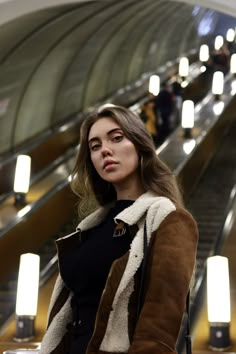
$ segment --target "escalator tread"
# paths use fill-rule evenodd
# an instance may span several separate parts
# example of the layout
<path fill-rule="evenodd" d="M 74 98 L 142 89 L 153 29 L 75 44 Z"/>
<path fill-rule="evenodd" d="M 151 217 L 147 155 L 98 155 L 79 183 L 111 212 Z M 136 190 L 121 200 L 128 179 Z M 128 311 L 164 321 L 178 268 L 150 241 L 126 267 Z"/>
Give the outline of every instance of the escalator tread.
<path fill-rule="evenodd" d="M 231 191 L 235 184 L 236 178 L 236 146 L 235 142 L 236 130 L 236 122 L 233 122 L 231 126 L 219 147 L 216 153 L 209 164 L 204 174 L 201 178 L 195 190 L 192 194 L 187 204 L 187 207 L 196 219 L 199 231 L 199 242 L 197 254 L 197 265 L 199 276 L 201 276 L 205 272 L 206 260 L 214 251 L 222 230 L 223 225 L 227 216 L 226 213 Z"/>

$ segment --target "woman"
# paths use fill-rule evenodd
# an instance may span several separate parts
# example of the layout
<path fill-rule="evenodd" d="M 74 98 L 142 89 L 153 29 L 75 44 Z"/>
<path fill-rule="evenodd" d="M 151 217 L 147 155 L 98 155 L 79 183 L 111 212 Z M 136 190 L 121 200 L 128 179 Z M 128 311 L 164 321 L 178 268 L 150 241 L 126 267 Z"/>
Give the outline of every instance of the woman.
<path fill-rule="evenodd" d="M 180 194 L 174 177 L 166 166 L 157 158 L 152 139 L 140 118 L 126 108 L 115 106 L 104 108 L 87 118 L 81 126 L 80 147 L 74 172 L 73 189 L 79 195 L 80 211 L 88 210 L 88 205 L 95 207 L 95 211 L 81 221 L 76 232 L 57 241 L 60 274 L 55 285 L 50 305 L 48 328 L 43 340 L 40 353 L 101 354 L 107 353 L 152 354 L 175 352 L 175 347 L 185 307 L 186 298 L 195 262 L 198 235 L 196 225 L 190 214 L 183 208 Z M 144 301 L 140 313 L 138 313 L 139 289 L 143 255 L 144 224 L 146 219 L 148 242 L 148 258 L 144 282 Z"/>

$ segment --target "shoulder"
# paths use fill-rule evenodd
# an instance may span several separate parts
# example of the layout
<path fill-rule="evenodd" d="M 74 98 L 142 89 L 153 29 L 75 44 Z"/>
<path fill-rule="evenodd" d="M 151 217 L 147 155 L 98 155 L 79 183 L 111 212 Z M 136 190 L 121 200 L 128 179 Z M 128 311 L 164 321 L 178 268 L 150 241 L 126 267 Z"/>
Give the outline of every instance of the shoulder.
<path fill-rule="evenodd" d="M 188 224 L 188 225 L 193 227 L 197 227 L 197 224 L 194 218 L 190 212 L 184 208 L 178 207 L 175 211 L 169 214 L 169 220 L 177 220 L 181 223 Z"/>
<path fill-rule="evenodd" d="M 166 218 L 169 214 L 176 210 L 176 207 L 173 202 L 169 199 L 165 197 L 158 197 L 153 200 L 153 201 L 148 210 L 146 218 L 148 228 L 153 231 L 157 229 L 159 226 Z"/>
<path fill-rule="evenodd" d="M 163 234 L 164 235 L 168 235 L 168 237 L 174 237 L 178 236 L 179 240 L 184 239 L 186 240 L 186 238 L 191 239 L 195 242 L 197 242 L 198 238 L 198 231 L 197 224 L 195 220 L 191 214 L 186 209 L 182 208 L 176 208 L 176 209 L 170 212 L 162 221 L 157 231 L 158 236 L 159 235 Z"/>
<path fill-rule="evenodd" d="M 159 197 L 152 201 L 154 202 L 150 206 L 147 213 L 146 218 L 147 227 L 152 233 L 158 230 L 158 234 L 162 230 L 168 229 L 168 232 L 176 233 L 180 230 L 188 232 L 188 230 L 196 235 L 196 239 L 198 237 L 197 230 L 197 226 L 196 222 L 193 217 L 186 209 L 182 207 L 178 207 L 169 199 L 165 197 Z"/>

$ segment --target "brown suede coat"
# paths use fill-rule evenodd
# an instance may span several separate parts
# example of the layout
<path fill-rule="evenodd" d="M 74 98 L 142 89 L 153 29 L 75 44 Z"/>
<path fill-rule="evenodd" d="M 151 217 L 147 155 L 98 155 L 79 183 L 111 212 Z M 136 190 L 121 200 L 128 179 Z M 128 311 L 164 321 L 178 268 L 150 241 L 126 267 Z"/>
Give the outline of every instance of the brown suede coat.
<path fill-rule="evenodd" d="M 157 229 L 151 232 L 149 245 L 145 284 L 145 300 L 138 321 L 136 320 L 137 301 L 140 276 L 140 270 L 134 271 L 132 291 L 121 291 L 121 296 L 115 300 L 127 271 L 131 252 L 127 253 L 113 263 L 100 303 L 97 314 L 94 332 L 87 349 L 86 354 L 124 353 L 133 354 L 165 354 L 176 351 L 176 344 L 185 308 L 186 299 L 195 263 L 198 235 L 196 224 L 191 215 L 185 209 L 171 208 L 162 219 Z M 56 316 L 61 310 L 68 300 L 69 290 L 62 285 L 56 293 L 56 300 L 50 310 L 49 325 L 55 320 L 60 321 Z M 42 346 L 41 354 L 51 353 L 58 354 L 66 353 L 68 335 L 66 331 L 54 350 L 48 351 Z M 73 243 L 79 241 L 76 233 L 69 238 L 58 242 L 59 260 L 67 247 L 73 247 Z M 130 226 L 130 232 L 133 237 L 137 236 L 136 231 L 142 227 L 136 223 Z M 70 319 L 63 315 L 63 320 L 68 323 Z M 87 234 L 82 232 L 80 236 Z M 128 337 L 124 336 L 128 331 Z M 150 229 L 150 224 L 146 226 Z M 123 306 L 127 302 L 128 306 Z"/>

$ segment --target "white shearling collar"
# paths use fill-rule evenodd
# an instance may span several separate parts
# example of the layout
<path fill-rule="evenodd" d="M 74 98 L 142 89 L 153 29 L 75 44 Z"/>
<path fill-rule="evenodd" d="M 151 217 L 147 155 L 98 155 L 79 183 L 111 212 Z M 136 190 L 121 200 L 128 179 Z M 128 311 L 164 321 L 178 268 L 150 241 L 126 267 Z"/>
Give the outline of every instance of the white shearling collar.
<path fill-rule="evenodd" d="M 126 208 L 120 213 L 115 217 L 115 221 L 119 220 L 124 222 L 130 225 L 136 224 L 145 214 L 151 205 L 155 202 L 164 198 L 162 197 L 157 197 L 157 195 L 152 192 L 148 191 L 140 196 L 131 206 Z M 83 220 L 79 224 L 77 228 L 83 230 L 81 231 L 87 230 L 96 226 L 103 221 L 113 204 L 109 204 L 108 206 L 102 207 L 98 209 Z"/>

